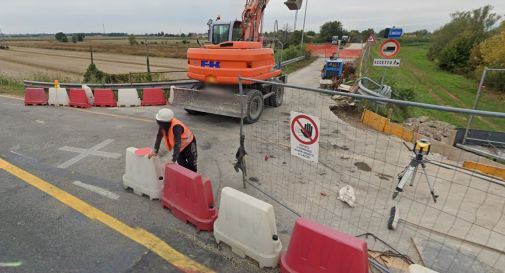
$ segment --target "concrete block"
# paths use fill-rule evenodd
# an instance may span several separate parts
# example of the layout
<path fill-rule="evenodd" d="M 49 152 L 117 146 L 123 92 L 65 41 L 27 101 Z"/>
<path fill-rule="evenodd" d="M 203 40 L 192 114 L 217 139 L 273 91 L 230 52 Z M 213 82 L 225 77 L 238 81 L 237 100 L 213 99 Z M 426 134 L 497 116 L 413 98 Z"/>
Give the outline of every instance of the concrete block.
<path fill-rule="evenodd" d="M 141 104 L 141 100 L 136 89 L 130 89 L 132 88 L 128 89 L 119 89 L 118 92 L 118 100 L 117 102 L 118 106 L 127 106 L 125 107 L 140 106 Z"/>
<path fill-rule="evenodd" d="M 68 106 L 69 104 L 69 98 L 67 92 L 65 88 L 49 88 L 49 94 L 48 103 L 49 105 L 62 106 Z"/>
<path fill-rule="evenodd" d="M 430 269 L 417 264 L 413 264 L 409 266 L 409 273 L 439 273 Z"/>
<path fill-rule="evenodd" d="M 85 85 L 82 85 L 82 88 L 85 92 L 86 96 L 88 99 L 88 103 L 91 105 L 95 104 L 94 103 L 94 96 L 92 90 L 89 86 Z"/>
<path fill-rule="evenodd" d="M 273 206 L 267 203 L 241 192 L 229 187 L 222 188 L 219 216 L 214 225 L 214 235 L 217 243 L 223 242 L 230 246 L 233 252 L 243 258 L 246 256 L 258 261 L 260 267 L 276 267 L 278 263 L 282 246 L 277 234 L 276 223 Z"/>
<path fill-rule="evenodd" d="M 130 147 L 126 149 L 126 162 L 125 173 L 123 176 L 123 186 L 125 189 L 130 188 L 138 195 L 147 195 L 151 200 L 155 199 L 159 199 L 163 186 L 163 180 L 164 168 L 159 159 L 159 157 L 153 157 L 150 159 L 146 156 L 153 151 L 149 148 L 136 149 L 138 148 Z"/>

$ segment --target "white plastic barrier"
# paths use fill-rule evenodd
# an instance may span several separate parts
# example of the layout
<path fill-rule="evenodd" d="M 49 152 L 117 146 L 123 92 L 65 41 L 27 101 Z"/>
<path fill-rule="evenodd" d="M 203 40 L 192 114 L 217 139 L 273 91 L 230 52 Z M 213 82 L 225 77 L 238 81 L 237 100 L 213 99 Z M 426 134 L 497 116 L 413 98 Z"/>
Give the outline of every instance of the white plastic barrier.
<path fill-rule="evenodd" d="M 94 104 L 94 96 L 92 90 L 89 86 L 85 85 L 82 85 L 82 88 L 85 92 L 86 96 L 88 99 L 89 104 L 92 105 Z"/>
<path fill-rule="evenodd" d="M 138 195 L 147 195 L 151 200 L 155 199 L 159 199 L 163 186 L 164 167 L 161 163 L 158 157 L 152 157 L 150 160 L 147 156 L 152 150 L 149 148 L 138 149 L 133 147 L 126 148 L 126 164 L 125 173 L 123 176 L 123 186 L 125 189 L 130 188 Z"/>
<path fill-rule="evenodd" d="M 221 195 L 219 213 L 218 219 L 214 222 L 214 235 L 217 243 L 223 242 L 230 246 L 233 252 L 243 258 L 246 256 L 258 261 L 260 267 L 276 267 L 278 263 L 282 245 L 278 237 L 273 206 L 267 203 L 241 192 L 229 187 L 223 187 Z"/>
<path fill-rule="evenodd" d="M 409 266 L 409 273 L 439 273 L 430 269 L 417 264 L 413 264 Z"/>
<path fill-rule="evenodd" d="M 49 88 L 49 93 L 48 104 L 51 105 L 60 106 L 60 105 L 64 106 L 68 106 L 69 104 L 69 98 L 67 92 L 65 88 Z"/>
<path fill-rule="evenodd" d="M 141 101 L 139 97 L 138 93 L 136 89 L 119 89 L 118 92 L 118 100 L 117 102 L 118 106 L 124 106 L 128 107 L 133 106 L 139 106 L 141 105 Z"/>

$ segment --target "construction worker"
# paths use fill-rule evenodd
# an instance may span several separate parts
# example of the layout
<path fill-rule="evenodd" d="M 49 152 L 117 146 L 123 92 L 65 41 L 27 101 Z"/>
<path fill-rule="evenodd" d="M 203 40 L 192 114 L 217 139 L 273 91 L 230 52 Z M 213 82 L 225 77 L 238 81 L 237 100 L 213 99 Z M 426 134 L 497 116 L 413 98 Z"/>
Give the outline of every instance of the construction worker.
<path fill-rule="evenodd" d="M 168 164 L 172 164 L 176 162 L 180 165 L 195 172 L 197 171 L 197 145 L 195 137 L 188 127 L 183 124 L 182 122 L 175 118 L 172 110 L 163 107 L 156 115 L 156 120 L 159 126 L 158 132 L 153 152 L 148 157 L 157 156 L 159 151 L 160 145 L 162 138 L 165 138 L 167 150 L 173 152 L 172 159 Z"/>

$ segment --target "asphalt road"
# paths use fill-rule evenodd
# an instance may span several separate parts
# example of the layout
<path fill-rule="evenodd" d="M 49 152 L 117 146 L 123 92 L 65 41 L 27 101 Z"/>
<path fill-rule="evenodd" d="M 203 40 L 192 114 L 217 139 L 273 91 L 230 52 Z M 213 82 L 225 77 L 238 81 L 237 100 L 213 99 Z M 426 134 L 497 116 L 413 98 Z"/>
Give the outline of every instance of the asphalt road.
<path fill-rule="evenodd" d="M 70 108 L 40 107 L 25 107 L 22 100 L 0 97 L 0 140 L 0 158 L 76 197 L 132 228 L 141 228 L 151 233 L 190 259 L 217 272 L 263 272 L 251 261 L 237 258 L 228 249 L 217 246 L 211 233 L 197 232 L 193 227 L 182 223 L 161 207 L 159 203 L 126 191 L 122 187 L 122 177 L 125 163 L 124 152 L 127 147 L 152 147 L 157 130 L 153 115 L 160 107 L 104 109 L 85 111 Z M 181 272 L 157 254 L 100 222 L 89 218 L 8 172 L 0 170 L 0 263 L 0 272 Z M 216 195 L 221 181 L 237 181 L 240 188 L 240 175 L 232 171 L 234 149 L 231 144 L 236 142 L 238 148 L 238 121 L 214 116 L 192 117 L 175 108 L 177 116 L 192 127 L 198 139 L 200 158 L 200 171 L 212 178 Z M 71 161 L 78 153 L 59 149 L 65 146 L 69 147 L 89 149 L 99 144 L 99 151 L 119 155 L 119 159 L 93 155 Z M 112 193 L 106 197 L 81 186 L 85 183 Z"/>

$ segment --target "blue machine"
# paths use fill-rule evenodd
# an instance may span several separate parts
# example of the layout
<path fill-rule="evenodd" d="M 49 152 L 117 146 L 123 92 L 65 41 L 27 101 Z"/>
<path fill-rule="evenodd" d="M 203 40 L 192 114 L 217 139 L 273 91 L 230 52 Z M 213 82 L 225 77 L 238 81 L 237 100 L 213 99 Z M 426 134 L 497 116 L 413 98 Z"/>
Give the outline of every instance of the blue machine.
<path fill-rule="evenodd" d="M 321 77 L 323 78 L 321 79 L 326 79 L 341 78 L 343 74 L 343 71 L 344 63 L 342 59 L 329 59 L 331 60 L 326 60 L 326 62 L 323 68 Z"/>

